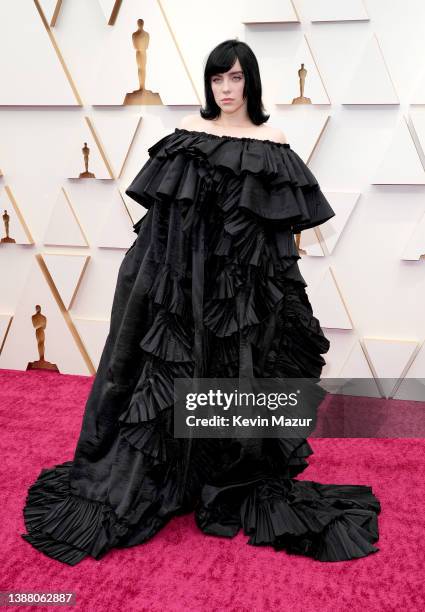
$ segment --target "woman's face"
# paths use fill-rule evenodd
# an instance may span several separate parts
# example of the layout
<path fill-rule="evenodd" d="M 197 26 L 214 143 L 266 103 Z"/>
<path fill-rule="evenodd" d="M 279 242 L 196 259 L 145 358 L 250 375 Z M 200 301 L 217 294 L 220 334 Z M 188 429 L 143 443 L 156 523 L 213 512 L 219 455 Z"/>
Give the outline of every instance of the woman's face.
<path fill-rule="evenodd" d="M 211 87 L 216 103 L 223 113 L 230 113 L 235 111 L 245 104 L 243 96 L 243 91 L 245 83 L 244 74 L 238 58 L 235 63 L 228 72 L 211 76 Z"/>

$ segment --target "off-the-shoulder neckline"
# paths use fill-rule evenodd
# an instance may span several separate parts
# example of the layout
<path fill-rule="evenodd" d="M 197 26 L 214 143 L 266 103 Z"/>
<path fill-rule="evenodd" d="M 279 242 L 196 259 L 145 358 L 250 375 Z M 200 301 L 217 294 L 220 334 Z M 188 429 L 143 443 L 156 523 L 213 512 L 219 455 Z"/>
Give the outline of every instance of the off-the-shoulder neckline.
<path fill-rule="evenodd" d="M 249 142 L 254 142 L 270 144 L 279 147 L 290 148 L 290 143 L 281 143 L 274 141 L 266 139 L 259 139 L 248 137 L 241 137 L 226 135 L 218 135 L 203 131 L 195 130 L 190 130 L 183 128 L 175 128 L 175 133 L 184 133 L 194 135 L 199 135 L 207 137 L 214 139 L 234 141 Z"/>

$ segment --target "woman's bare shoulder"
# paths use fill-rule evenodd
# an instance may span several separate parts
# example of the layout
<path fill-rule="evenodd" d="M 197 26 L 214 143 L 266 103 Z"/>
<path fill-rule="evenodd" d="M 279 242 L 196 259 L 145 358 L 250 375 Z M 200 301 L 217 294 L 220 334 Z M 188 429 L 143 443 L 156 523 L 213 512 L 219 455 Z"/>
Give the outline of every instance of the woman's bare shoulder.
<path fill-rule="evenodd" d="M 288 142 L 287 141 L 286 134 L 279 128 L 268 126 L 267 129 L 269 131 L 264 133 L 269 135 L 266 135 L 263 137 L 266 139 L 278 142 L 283 144 Z"/>
<path fill-rule="evenodd" d="M 285 133 L 279 128 L 269 126 L 261 125 L 242 133 L 242 132 L 233 135 L 244 137 L 242 136 L 253 137 L 262 140 L 271 140 L 280 143 L 286 143 L 287 139 Z M 210 122 L 203 120 L 199 115 L 193 114 L 186 115 L 181 119 L 178 127 L 182 129 L 202 131 L 213 133 L 210 127 Z"/>

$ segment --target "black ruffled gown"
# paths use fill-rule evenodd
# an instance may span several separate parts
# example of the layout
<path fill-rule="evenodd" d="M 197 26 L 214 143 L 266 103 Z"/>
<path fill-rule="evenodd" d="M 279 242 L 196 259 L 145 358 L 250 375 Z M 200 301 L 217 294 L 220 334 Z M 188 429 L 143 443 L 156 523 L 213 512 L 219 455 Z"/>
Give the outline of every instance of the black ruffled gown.
<path fill-rule="evenodd" d="M 149 148 L 149 158 L 125 193 L 149 210 L 133 229 L 138 235 L 120 265 L 111 315 L 110 329 L 86 408 L 74 459 L 42 471 L 28 492 L 24 513 L 27 533 L 21 536 L 44 554 L 73 566 L 89 555 L 99 560 L 112 548 L 129 547 L 149 540 L 175 515 L 193 511 L 197 526 L 206 534 L 233 538 L 242 527 L 250 545 L 272 545 L 274 549 L 309 556 L 321 561 L 349 560 L 377 552 L 379 503 L 370 486 L 322 484 L 293 478 L 308 466 L 307 458 L 313 451 L 306 439 L 273 438 L 253 439 L 185 439 L 173 437 L 173 377 L 236 377 L 240 376 L 312 378 L 318 380 L 330 345 L 313 313 L 298 266 L 294 233 L 323 223 L 335 215 L 311 171 L 289 145 L 243 137 L 220 136 L 177 128 Z"/>

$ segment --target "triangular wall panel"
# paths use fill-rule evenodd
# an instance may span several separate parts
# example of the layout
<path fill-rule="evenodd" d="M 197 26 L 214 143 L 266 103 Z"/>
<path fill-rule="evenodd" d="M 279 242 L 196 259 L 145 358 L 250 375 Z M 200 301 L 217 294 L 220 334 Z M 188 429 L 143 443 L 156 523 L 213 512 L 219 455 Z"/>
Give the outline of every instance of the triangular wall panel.
<path fill-rule="evenodd" d="M 383 158 L 374 173 L 372 179 L 372 184 L 407 184 L 420 185 L 425 184 L 425 172 L 423 167 L 414 142 L 404 119 L 395 128 L 391 142 L 384 154 Z"/>
<path fill-rule="evenodd" d="M 59 193 L 58 198 L 53 208 L 45 233 L 43 243 L 52 246 L 68 246 L 89 247 L 88 242 L 67 194 L 63 188 Z"/>
<path fill-rule="evenodd" d="M 332 254 L 341 237 L 348 222 L 356 206 L 360 196 L 359 192 L 331 192 L 327 191 L 323 193 L 327 198 L 335 212 L 335 216 L 328 221 L 318 227 L 320 235 L 325 247 L 325 254 Z"/>
<path fill-rule="evenodd" d="M 376 36 L 372 36 L 363 49 L 359 51 L 359 58 L 351 79 L 342 99 L 342 104 L 399 104 L 399 100 Z"/>
<path fill-rule="evenodd" d="M 6 237 L 6 214 L 9 218 L 8 222 L 9 226 L 9 230 L 8 234 L 11 239 L 15 240 L 15 243 L 5 242 L 0 242 L 0 248 L 8 248 L 6 247 L 13 244 L 34 245 L 34 240 L 32 235 L 10 187 L 6 184 L 3 190 L 0 186 L 0 209 L 1 213 L 0 224 L 0 240 Z"/>
<path fill-rule="evenodd" d="M 98 136 L 99 140 L 102 144 L 102 148 L 109 162 L 112 172 L 115 177 L 120 177 L 122 173 L 133 142 L 137 133 L 141 129 L 142 119 L 140 115 L 127 113 L 121 114 L 113 113 L 97 112 L 90 121 Z"/>
<path fill-rule="evenodd" d="M 424 212 L 421 218 L 415 225 L 413 232 L 408 241 L 404 249 L 402 256 L 402 260 L 419 261 L 421 258 L 425 260 L 425 214 Z"/>
<path fill-rule="evenodd" d="M 363 343 L 366 351 L 379 387 L 381 388 L 385 397 L 391 397 L 399 383 L 399 380 L 404 374 L 409 365 L 418 346 L 418 341 L 398 340 L 375 338 L 364 338 Z"/>
<path fill-rule="evenodd" d="M 34 260 L 29 272 L 28 278 L 16 308 L 12 325 L 0 358 L 0 366 L 25 371 L 29 362 L 37 361 L 39 357 L 36 332 L 32 322 L 32 317 L 36 312 L 36 305 L 41 305 L 41 314 L 45 316 L 47 320 L 44 332 L 45 360 L 56 365 L 60 373 L 88 375 L 92 374 L 94 369 L 68 314 L 61 303 L 60 297 L 54 297 L 54 289 L 49 284 L 51 280 L 43 262 L 42 256 L 38 255 Z"/>
<path fill-rule="evenodd" d="M 88 180 L 79 175 L 86 173 L 85 157 L 83 149 L 88 148 L 88 172 L 94 174 L 93 178 L 100 179 L 113 179 L 114 176 L 106 154 L 101 145 L 100 139 L 94 129 L 93 125 L 87 116 L 84 123 L 81 123 L 79 129 L 73 128 L 67 147 L 69 152 L 67 168 L 67 177 L 71 179 Z"/>
<path fill-rule="evenodd" d="M 133 222 L 118 191 L 107 211 L 95 244 L 99 247 L 124 249 L 128 249 L 136 238 L 132 228 Z"/>
<path fill-rule="evenodd" d="M 298 47 L 294 54 L 286 58 L 275 58 L 276 66 L 276 74 L 279 74 L 279 84 L 275 90 L 276 104 L 292 104 L 294 99 L 300 97 L 300 82 L 298 74 L 302 63 L 307 71 L 305 82 L 304 97 L 311 99 L 311 104 L 330 104 L 330 100 L 316 63 L 309 45 L 305 36 L 300 39 Z"/>
<path fill-rule="evenodd" d="M 339 378 L 374 378 L 369 364 L 360 342 L 357 341 L 353 346 L 347 358 L 340 369 Z M 382 396 L 377 386 L 376 391 L 376 397 Z"/>
<path fill-rule="evenodd" d="M 350 21 L 367 21 L 369 18 L 363 0 L 344 0 L 342 3 L 341 0 L 307 0 L 305 4 L 305 9 L 312 22 L 327 22 Z"/>
<path fill-rule="evenodd" d="M 144 0 L 142 8 L 138 0 L 127 0 L 122 6 L 115 24 L 111 29 L 99 53 L 96 72 L 93 78 L 93 87 L 89 102 L 94 105 L 123 105 L 126 96 L 140 88 L 138 72 L 139 67 L 136 58 L 136 50 L 133 45 L 133 37 L 139 29 L 138 20 L 142 19 L 146 48 L 145 46 L 144 81 L 144 89 L 148 97 L 143 104 L 168 105 L 197 105 L 201 103 L 193 85 L 191 78 L 179 49 L 168 19 L 160 3 L 155 0 Z"/>
<path fill-rule="evenodd" d="M 0 5 L 0 37 L 2 48 L 0 55 L 0 73 L 1 77 L 0 100 L 0 105 L 43 105 L 79 105 L 80 101 L 76 97 L 50 37 L 43 23 L 35 2 L 8 2 L 2 1 Z"/>
<path fill-rule="evenodd" d="M 294 4 L 289 0 L 264 0 L 260 3 L 256 0 L 244 0 L 243 5 L 242 22 L 246 25 L 260 23 L 295 23 L 300 22 Z"/>
<path fill-rule="evenodd" d="M 77 317 L 73 317 L 73 321 L 83 342 L 88 354 L 96 369 L 97 370 L 109 331 L 110 321 L 106 319 L 89 319 Z"/>
<path fill-rule="evenodd" d="M 329 268 L 315 287 L 312 293 L 312 301 L 314 304 L 314 314 L 319 320 L 322 327 L 329 328 L 335 328 L 349 330 L 354 328 L 347 308 L 342 297 L 331 269 Z"/>
<path fill-rule="evenodd" d="M 71 308 L 83 275 L 89 261 L 89 257 L 84 255 L 66 254 L 44 253 L 44 260 L 53 282 L 67 310 Z"/>

